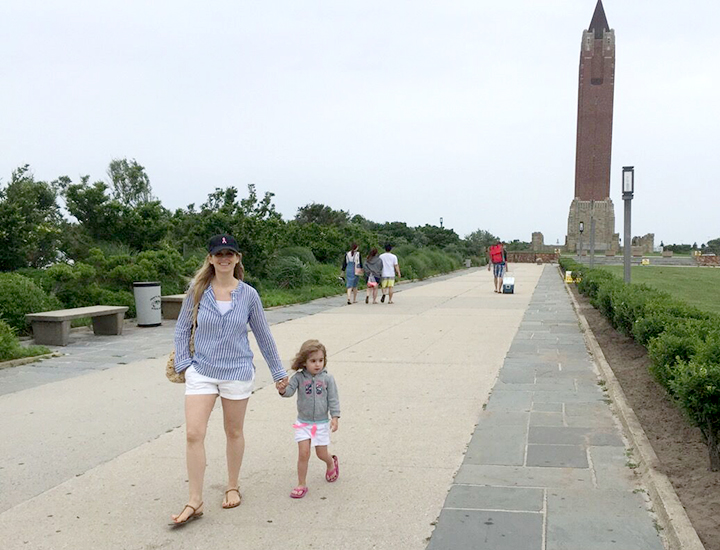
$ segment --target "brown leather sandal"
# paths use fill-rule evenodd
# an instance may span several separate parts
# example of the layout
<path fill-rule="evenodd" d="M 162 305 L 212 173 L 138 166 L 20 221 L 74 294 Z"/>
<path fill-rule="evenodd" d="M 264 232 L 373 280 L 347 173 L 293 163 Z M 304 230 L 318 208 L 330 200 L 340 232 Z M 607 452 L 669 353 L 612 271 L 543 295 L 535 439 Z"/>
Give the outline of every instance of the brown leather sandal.
<path fill-rule="evenodd" d="M 237 492 L 239 498 L 238 502 L 231 505 L 230 504 L 226 505 L 224 501 L 222 505 L 223 509 L 231 509 L 236 507 L 240 505 L 242 501 L 242 496 L 239 490 L 239 487 L 235 488 L 232 488 L 225 491 L 225 495 L 227 500 L 227 494 L 230 492 Z"/>
<path fill-rule="evenodd" d="M 175 527 L 186 524 L 193 520 L 197 519 L 203 516 L 203 511 L 197 512 L 197 510 L 203 506 L 203 502 L 196 508 L 188 504 L 187 503 L 181 512 L 178 517 L 184 512 L 186 508 L 191 508 L 192 512 L 185 520 L 181 521 L 174 521 L 168 525 Z"/>

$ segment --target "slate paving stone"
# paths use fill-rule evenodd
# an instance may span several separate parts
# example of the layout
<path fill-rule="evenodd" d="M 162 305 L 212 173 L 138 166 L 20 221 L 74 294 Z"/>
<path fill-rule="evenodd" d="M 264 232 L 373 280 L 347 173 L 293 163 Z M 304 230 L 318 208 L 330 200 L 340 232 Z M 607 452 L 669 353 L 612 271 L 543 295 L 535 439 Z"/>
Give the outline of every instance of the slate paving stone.
<path fill-rule="evenodd" d="M 627 466 L 628 458 L 623 447 L 590 447 L 589 450 L 593 470 L 595 474 L 598 489 L 610 489 L 627 490 L 628 487 L 634 486 L 637 482 L 634 471 Z"/>
<path fill-rule="evenodd" d="M 587 429 L 583 428 L 559 427 L 535 426 L 531 426 L 528 435 L 528 442 L 532 444 L 576 445 L 581 445 L 585 444 L 586 440 Z"/>
<path fill-rule="evenodd" d="M 524 463 L 527 428 L 523 426 L 485 426 L 480 424 L 473 435 L 467 449 L 464 462 L 470 464 L 522 465 Z"/>
<path fill-rule="evenodd" d="M 611 419 L 611 414 L 606 404 L 600 401 L 601 402 L 585 403 L 568 403 L 565 407 L 565 414 L 570 417 L 576 416 L 581 417 L 591 417 L 601 415 Z"/>
<path fill-rule="evenodd" d="M 663 550 L 663 545 L 646 511 L 645 504 L 641 496 L 628 491 L 606 490 L 595 490 L 589 499 L 587 493 L 572 489 L 559 489 L 548 492 L 547 535 L 547 550 L 581 549 L 586 550 Z"/>
<path fill-rule="evenodd" d="M 444 509 L 441 513 L 427 550 L 468 550 L 472 549 L 495 550 L 542 550 L 542 538 L 543 520 L 542 515 L 537 513 L 463 510 Z"/>
<path fill-rule="evenodd" d="M 483 510 L 526 511 L 539 512 L 543 510 L 544 502 L 544 490 L 535 488 L 523 488 L 469 485 L 454 485 L 450 491 L 445 504 L 446 508 L 453 508 Z"/>
<path fill-rule="evenodd" d="M 491 410 L 486 410 L 482 412 L 478 421 L 478 427 L 495 426 L 504 426 L 511 425 L 525 427 L 527 426 L 530 415 L 530 413 L 525 411 L 504 411 L 500 412 Z"/>
<path fill-rule="evenodd" d="M 563 445 L 528 444 L 526 466 L 549 467 L 574 468 L 589 468 L 585 446 Z"/>
<path fill-rule="evenodd" d="M 533 400 L 533 392 L 527 391 L 493 391 L 488 402 L 487 410 L 502 410 L 529 411 Z"/>
<path fill-rule="evenodd" d="M 589 491 L 593 489 L 593 483 L 592 472 L 588 469 L 549 467 L 512 466 L 494 465 L 479 465 L 463 463 L 456 476 L 455 483 L 460 484 L 487 484 L 498 486 L 532 487 L 537 488 L 566 487 L 585 488 Z"/>
<path fill-rule="evenodd" d="M 535 377 L 534 370 L 523 367 L 505 367 L 500 371 L 499 380 L 506 383 L 528 383 L 526 384 L 534 383 Z"/>
<path fill-rule="evenodd" d="M 533 400 L 536 402 L 546 402 L 555 403 L 559 402 L 567 404 L 585 403 L 602 402 L 603 397 L 601 392 L 558 392 L 536 391 L 533 395 Z"/>
<path fill-rule="evenodd" d="M 545 403 L 533 402 L 532 407 L 532 411 L 544 412 L 555 413 L 563 413 L 563 403 Z"/>
<path fill-rule="evenodd" d="M 554 392 L 569 392 L 576 391 L 576 385 L 573 378 L 566 378 L 555 380 L 540 379 L 534 383 L 510 383 L 502 381 L 498 381 L 495 386 L 494 391 L 522 391 L 533 392 L 537 391 Z"/>
<path fill-rule="evenodd" d="M 592 446 L 603 446 L 624 447 L 624 442 L 616 429 L 606 429 L 604 430 L 595 430 L 589 433 L 587 438 L 588 440 L 588 444 Z"/>
<path fill-rule="evenodd" d="M 564 417 L 562 413 L 533 412 L 530 414 L 529 427 L 538 426 L 564 426 Z"/>

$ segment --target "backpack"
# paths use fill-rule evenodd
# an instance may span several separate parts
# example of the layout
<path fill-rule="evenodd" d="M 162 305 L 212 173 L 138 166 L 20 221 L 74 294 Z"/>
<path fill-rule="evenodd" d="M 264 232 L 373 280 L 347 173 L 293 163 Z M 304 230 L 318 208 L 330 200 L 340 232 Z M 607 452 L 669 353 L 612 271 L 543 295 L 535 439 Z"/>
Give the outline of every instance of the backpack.
<path fill-rule="evenodd" d="M 491 258 L 491 262 L 496 264 L 504 262 L 503 251 L 503 246 L 498 244 L 491 246 L 489 250 Z"/>

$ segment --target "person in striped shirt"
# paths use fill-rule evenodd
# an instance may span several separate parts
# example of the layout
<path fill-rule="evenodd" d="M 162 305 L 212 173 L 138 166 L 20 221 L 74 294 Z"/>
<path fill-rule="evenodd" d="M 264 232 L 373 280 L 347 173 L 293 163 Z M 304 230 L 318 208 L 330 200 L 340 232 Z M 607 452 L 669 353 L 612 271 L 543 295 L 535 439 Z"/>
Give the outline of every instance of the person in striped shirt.
<path fill-rule="evenodd" d="M 231 235 L 216 235 L 210 239 L 207 258 L 192 280 L 178 318 L 175 331 L 175 371 L 185 373 L 186 384 L 185 399 L 187 462 L 189 485 L 189 501 L 180 514 L 171 516 L 174 525 L 184 524 L 203 515 L 203 487 L 206 459 L 204 443 L 208 420 L 219 394 L 221 398 L 226 439 L 228 482 L 222 507 L 226 509 L 237 507 L 242 500 L 238 480 L 244 452 L 243 426 L 248 400 L 252 392 L 255 373 L 247 328 L 249 324 L 277 387 L 285 387 L 289 377 L 283 367 L 257 291 L 243 281 L 244 270 L 241 255 L 236 241 Z M 194 333 L 194 353 L 190 353 L 190 341 L 193 330 L 193 310 L 197 306 L 197 323 Z"/>

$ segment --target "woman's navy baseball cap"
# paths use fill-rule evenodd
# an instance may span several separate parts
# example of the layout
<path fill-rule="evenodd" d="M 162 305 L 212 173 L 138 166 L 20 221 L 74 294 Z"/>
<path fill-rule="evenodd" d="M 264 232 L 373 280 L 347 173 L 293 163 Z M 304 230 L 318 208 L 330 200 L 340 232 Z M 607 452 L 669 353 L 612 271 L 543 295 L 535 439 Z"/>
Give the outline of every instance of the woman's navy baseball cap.
<path fill-rule="evenodd" d="M 214 255 L 223 250 L 231 250 L 236 253 L 240 253 L 237 242 L 232 236 L 225 234 L 219 234 L 221 235 L 216 235 L 211 238 L 208 245 L 208 250 L 209 254 Z"/>

